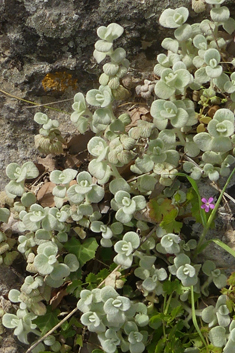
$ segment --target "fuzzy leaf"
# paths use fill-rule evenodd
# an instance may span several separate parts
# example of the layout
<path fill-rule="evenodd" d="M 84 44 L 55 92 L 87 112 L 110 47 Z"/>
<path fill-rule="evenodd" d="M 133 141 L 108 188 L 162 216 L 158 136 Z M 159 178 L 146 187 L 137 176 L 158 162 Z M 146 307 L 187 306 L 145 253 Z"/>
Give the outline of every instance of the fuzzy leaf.
<path fill-rule="evenodd" d="M 224 22 L 228 20 L 230 15 L 230 11 L 229 10 L 226 6 L 221 6 L 223 7 L 216 7 L 211 9 L 210 13 L 211 19 L 215 22 Z"/>
<path fill-rule="evenodd" d="M 159 98 L 166 99 L 170 98 L 175 92 L 175 88 L 171 87 L 170 87 L 163 81 L 161 80 L 157 82 L 154 89 L 155 91 L 155 93 Z"/>
<path fill-rule="evenodd" d="M 107 26 L 108 27 L 102 26 L 97 29 L 97 35 L 102 39 L 111 42 L 121 36 L 124 30 L 124 28 L 118 24 L 116 23 L 112 23 Z"/>
<path fill-rule="evenodd" d="M 67 254 L 64 259 L 64 263 L 68 266 L 71 272 L 76 272 L 79 267 L 79 263 L 76 256 L 73 254 Z"/>
<path fill-rule="evenodd" d="M 13 180 L 12 180 L 6 185 L 5 189 L 8 194 L 9 192 L 9 196 L 12 197 L 18 196 L 22 196 L 25 190 L 24 185 L 24 181 L 20 182 L 17 182 Z"/>
<path fill-rule="evenodd" d="M 210 330 L 209 335 L 210 340 L 215 347 L 223 347 L 225 345 L 226 341 L 226 332 L 225 328 L 220 326 L 215 326 L 217 327 L 214 327 Z"/>
<path fill-rule="evenodd" d="M 174 31 L 174 35 L 178 42 L 179 41 L 185 41 L 189 39 L 191 37 L 192 33 L 192 29 L 190 25 L 188 24 L 183 24 Z"/>
<path fill-rule="evenodd" d="M 171 38 L 165 38 L 162 42 L 161 44 L 164 49 L 172 51 L 173 53 L 177 53 L 178 51 L 179 45 L 178 41 Z"/>
<path fill-rule="evenodd" d="M 0 208 L 0 222 L 2 222 L 7 223 L 10 215 L 10 211 L 6 208 Z"/>
<path fill-rule="evenodd" d="M 111 42 L 107 42 L 104 40 L 98 40 L 95 44 L 96 54 L 98 53 L 96 52 L 100 52 L 104 54 L 105 54 L 110 51 L 113 46 L 113 43 Z M 100 59 L 101 59 L 101 56 L 97 57 Z M 103 55 L 102 57 L 104 58 Z"/>
<path fill-rule="evenodd" d="M 119 190 L 124 190 L 122 191 L 130 192 L 131 189 L 129 185 L 126 181 L 125 179 L 121 178 L 115 178 L 115 179 L 111 181 L 109 185 L 109 189 L 112 194 L 116 194 Z"/>
<path fill-rule="evenodd" d="M 66 264 L 62 263 L 58 263 L 60 264 L 56 264 L 55 268 L 53 270 L 50 274 L 51 279 L 55 281 L 57 281 L 70 275 L 70 271 L 69 267 Z"/>

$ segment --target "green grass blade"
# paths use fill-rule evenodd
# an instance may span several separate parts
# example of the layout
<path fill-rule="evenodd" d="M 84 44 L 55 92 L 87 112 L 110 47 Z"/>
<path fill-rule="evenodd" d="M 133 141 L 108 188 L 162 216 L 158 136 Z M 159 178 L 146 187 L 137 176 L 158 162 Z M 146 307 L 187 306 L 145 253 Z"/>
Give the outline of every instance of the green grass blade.
<path fill-rule="evenodd" d="M 232 249 L 227 245 L 221 241 L 217 239 L 213 239 L 213 242 L 218 245 L 230 254 L 235 258 L 235 251 Z"/>
<path fill-rule="evenodd" d="M 192 178 L 186 174 L 184 173 L 177 173 L 178 176 L 186 177 L 192 186 L 192 187 L 196 193 L 198 197 L 199 205 L 200 209 L 199 210 L 201 219 L 203 226 L 205 226 L 207 222 L 207 220 L 205 212 L 200 206 L 202 205 L 201 196 L 199 192 L 198 185 L 197 187 L 197 182 Z"/>

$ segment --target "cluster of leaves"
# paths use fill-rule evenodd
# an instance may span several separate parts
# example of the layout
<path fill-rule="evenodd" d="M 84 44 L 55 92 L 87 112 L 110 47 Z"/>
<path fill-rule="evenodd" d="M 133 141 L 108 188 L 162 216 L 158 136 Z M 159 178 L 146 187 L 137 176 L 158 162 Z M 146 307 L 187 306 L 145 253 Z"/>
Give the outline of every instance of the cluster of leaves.
<path fill-rule="evenodd" d="M 142 96 L 149 99 L 154 91 L 155 97 L 150 109 L 152 120 L 139 120 L 133 125 L 129 113 L 118 115 L 113 109 L 113 100 L 126 99 L 129 93 L 121 84 L 128 70 L 129 65 L 124 48 L 114 49 L 113 42 L 123 34 L 123 28 L 115 23 L 97 28 L 99 39 L 95 45 L 94 57 L 99 64 L 105 60 L 99 82 L 99 88 L 88 91 L 85 97 L 80 92 L 75 95 L 71 120 L 82 135 L 90 130 L 96 135 L 90 138 L 87 147 L 90 157 L 87 172 L 70 168 L 54 170 L 49 174 L 54 204 L 49 206 L 42 205 L 33 191 L 28 191 L 27 181 L 38 177 L 40 173 L 32 162 L 26 162 L 22 167 L 12 162 L 5 171 L 11 180 L 6 187 L 7 196 L 11 199 L 10 207 L 0 209 L 0 222 L 10 223 L 10 214 L 17 221 L 18 241 L 17 252 L 14 248 L 16 241 L 3 232 L 0 233 L 0 261 L 9 265 L 20 252 L 27 263 L 26 269 L 29 273 L 19 291 L 13 288 L 9 293 L 10 302 L 20 305 L 16 313 L 5 313 L 2 318 L 3 326 L 12 329 L 20 341 L 29 345 L 29 332 L 42 338 L 31 352 L 70 352 L 75 344 L 81 347 L 91 337 L 84 334 L 84 328 L 97 335 L 97 343 L 104 352 L 121 352 L 142 353 L 146 348 L 148 352 L 204 353 L 215 352 L 232 353 L 235 340 L 234 301 L 234 285 L 230 277 L 230 288 L 226 290 L 227 278 L 213 261 L 197 262 L 197 257 L 211 220 L 206 218 L 205 212 L 217 212 L 212 200 L 200 197 L 196 181 L 203 177 L 215 181 L 230 174 L 230 166 L 234 163 L 235 143 L 234 124 L 235 78 L 232 72 L 235 62 L 228 57 L 226 49 L 235 28 L 235 20 L 231 19 L 228 8 L 221 5 L 225 0 L 205 0 L 211 7 L 211 19 L 190 25 L 186 23 L 189 14 L 187 8 L 168 9 L 163 12 L 159 21 L 162 26 L 175 29 L 173 38 L 165 38 L 161 45 L 167 52 L 158 55 L 154 72 L 158 79 L 156 83 L 144 82 L 144 88 L 137 88 Z M 58 128 L 58 121 L 49 119 L 46 114 L 37 113 L 33 119 L 42 127 L 34 142 L 42 153 L 62 154 L 64 141 Z M 61 300 L 70 308 L 65 296 L 76 300 L 81 323 L 74 317 L 61 324 L 55 335 L 42 337 L 58 323 L 59 309 L 54 310 Z M 199 242 L 182 234 L 183 219 L 189 212 L 206 228 Z M 209 295 L 212 282 L 219 297 L 206 308 L 195 310 L 195 303 L 204 303 Z M 187 177 L 193 188 L 188 188 L 176 178 L 180 175 Z M 211 118 L 208 112 L 216 104 L 218 108 Z M 192 92 L 198 96 L 197 101 L 191 99 Z M 228 36 L 221 35 L 221 26 Z M 124 178 L 123 170 L 128 171 L 128 177 Z M 198 325 L 197 316 L 201 319 L 201 329 Z M 183 169 L 188 175 L 178 172 Z"/>

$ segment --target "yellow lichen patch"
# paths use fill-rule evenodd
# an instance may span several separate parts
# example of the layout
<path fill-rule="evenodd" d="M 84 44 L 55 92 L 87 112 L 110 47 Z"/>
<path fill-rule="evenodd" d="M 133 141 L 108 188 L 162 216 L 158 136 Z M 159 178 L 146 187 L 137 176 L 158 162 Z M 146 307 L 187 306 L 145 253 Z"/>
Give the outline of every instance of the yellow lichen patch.
<path fill-rule="evenodd" d="M 204 132 L 206 131 L 205 126 L 205 125 L 201 123 L 201 125 L 200 123 L 197 127 L 197 133 Z"/>
<path fill-rule="evenodd" d="M 201 124 L 202 123 L 208 125 L 209 123 L 212 119 L 210 117 L 206 116 L 202 116 L 199 120 Z"/>
<path fill-rule="evenodd" d="M 71 86 L 75 91 L 77 88 L 77 79 L 73 79 L 71 74 L 70 74 L 66 72 L 56 72 L 54 73 L 48 73 L 44 78 L 42 81 L 42 85 L 45 91 L 54 91 L 62 93 Z"/>

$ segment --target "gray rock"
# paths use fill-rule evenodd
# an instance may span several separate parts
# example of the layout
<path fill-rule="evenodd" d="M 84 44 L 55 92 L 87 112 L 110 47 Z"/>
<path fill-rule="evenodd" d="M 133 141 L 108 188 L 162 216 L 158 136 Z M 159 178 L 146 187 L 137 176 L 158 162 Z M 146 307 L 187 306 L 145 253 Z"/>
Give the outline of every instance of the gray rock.
<path fill-rule="evenodd" d="M 34 145 L 34 136 L 38 130 L 38 126 L 33 120 L 34 114 L 38 111 L 48 112 L 51 118 L 61 121 L 66 132 L 75 131 L 68 120 L 71 112 L 71 101 L 64 103 L 58 103 L 53 106 L 69 113 L 65 114 L 34 107 L 30 104 L 16 99 L 15 97 L 28 100 L 42 104 L 67 99 L 72 99 L 75 93 L 79 91 L 85 93 L 90 89 L 98 86 L 99 67 L 95 62 L 92 55 L 94 44 L 97 39 L 96 30 L 100 25 L 107 25 L 112 22 L 117 22 L 125 28 L 124 35 L 117 41 L 117 45 L 124 47 L 131 62 L 134 74 L 138 72 L 141 80 L 143 72 L 151 72 L 154 66 L 157 53 L 159 53 L 161 40 L 166 36 L 166 30 L 158 26 L 158 19 L 162 10 L 168 7 L 176 8 L 184 5 L 190 9 L 191 21 L 198 21 L 199 16 L 192 11 L 190 0 L 179 1 L 127 0 L 102 1 L 94 0 L 0 0 L 1 27 L 0 44 L 0 83 L 1 87 L 0 96 L 0 137 L 1 141 L 0 150 L 0 164 L 3 170 L 11 162 L 17 162 L 21 164 L 27 160 L 35 160 L 36 151 Z M 50 73 L 64 75 L 64 87 L 60 89 L 53 87 L 52 82 L 44 78 Z M 0 179 L 0 189 L 4 187 L 8 181 L 5 175 L 1 172 Z M 70 84 L 66 84 L 66 76 L 68 82 L 70 77 Z"/>

